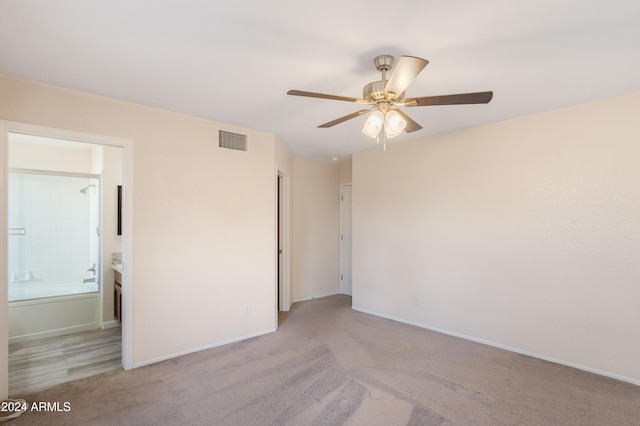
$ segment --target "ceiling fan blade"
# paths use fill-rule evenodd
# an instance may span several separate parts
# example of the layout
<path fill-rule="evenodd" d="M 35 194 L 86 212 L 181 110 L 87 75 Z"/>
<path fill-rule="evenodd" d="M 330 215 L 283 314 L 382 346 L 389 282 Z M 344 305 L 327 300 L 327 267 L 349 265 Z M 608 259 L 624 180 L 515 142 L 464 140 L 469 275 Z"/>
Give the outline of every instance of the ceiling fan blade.
<path fill-rule="evenodd" d="M 404 130 L 407 133 L 409 133 L 423 129 L 421 125 L 420 125 L 412 119 L 405 113 L 400 109 L 395 109 L 395 111 L 399 113 L 405 120 L 407 124 Z"/>
<path fill-rule="evenodd" d="M 367 100 L 350 97 L 341 96 L 325 94 L 321 93 L 311 92 L 296 90 L 290 90 L 286 93 L 289 95 L 301 96 L 306 97 L 321 98 L 325 99 L 345 101 L 350 102 L 354 102 L 367 103 Z"/>
<path fill-rule="evenodd" d="M 359 116 L 371 110 L 369 109 L 363 109 L 331 121 L 318 126 L 320 128 L 328 128 L 346 121 Z"/>
<path fill-rule="evenodd" d="M 406 103 L 415 101 L 417 106 L 443 105 L 466 104 L 481 104 L 490 102 L 493 96 L 493 91 L 489 91 L 483 92 L 458 94 L 410 98 L 405 99 Z M 412 106 L 411 104 L 406 106 Z"/>
<path fill-rule="evenodd" d="M 384 93 L 393 92 L 398 95 L 399 95 L 405 91 L 406 89 L 426 66 L 429 62 L 426 60 L 421 58 L 410 56 L 401 56 L 384 88 Z"/>

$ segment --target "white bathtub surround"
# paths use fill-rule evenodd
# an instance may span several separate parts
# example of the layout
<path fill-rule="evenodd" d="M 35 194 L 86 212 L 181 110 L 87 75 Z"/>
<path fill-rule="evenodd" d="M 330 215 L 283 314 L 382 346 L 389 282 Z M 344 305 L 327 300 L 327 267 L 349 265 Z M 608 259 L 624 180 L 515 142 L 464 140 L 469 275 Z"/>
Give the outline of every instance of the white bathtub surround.
<path fill-rule="evenodd" d="M 9 175 L 9 227 L 17 231 L 11 234 L 9 240 L 9 301 L 48 297 L 99 291 L 100 271 L 98 230 L 100 226 L 99 199 L 99 176 L 64 172 L 42 172 L 31 169 L 14 169 Z"/>
<path fill-rule="evenodd" d="M 9 307 L 9 344 L 19 342 L 101 328 L 98 316 L 100 300 L 100 294 L 96 292 L 60 297 L 47 298 L 10 302 Z"/>

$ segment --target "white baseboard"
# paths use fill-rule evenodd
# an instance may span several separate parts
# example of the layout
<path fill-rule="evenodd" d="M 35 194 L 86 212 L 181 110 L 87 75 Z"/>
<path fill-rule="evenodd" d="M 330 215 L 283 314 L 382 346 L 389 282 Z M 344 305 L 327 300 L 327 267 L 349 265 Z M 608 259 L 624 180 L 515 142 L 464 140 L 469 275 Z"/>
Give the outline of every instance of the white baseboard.
<path fill-rule="evenodd" d="M 117 321 L 113 320 L 111 320 L 103 322 L 101 329 L 107 329 L 119 327 L 120 325 Z"/>
<path fill-rule="evenodd" d="M 275 332 L 276 328 L 274 328 L 238 337 L 195 348 L 158 357 L 138 362 L 134 362 L 133 368 L 141 367 L 181 356 L 229 344 Z"/>
<path fill-rule="evenodd" d="M 364 313 L 395 321 L 419 327 L 444 334 L 495 347 L 539 359 L 570 367 L 611 378 L 636 385 L 640 387 L 640 380 L 623 376 L 610 372 L 559 359 L 509 346 L 444 329 L 423 324 L 401 318 L 388 315 L 366 309 L 356 306 L 352 306 L 352 309 Z"/>

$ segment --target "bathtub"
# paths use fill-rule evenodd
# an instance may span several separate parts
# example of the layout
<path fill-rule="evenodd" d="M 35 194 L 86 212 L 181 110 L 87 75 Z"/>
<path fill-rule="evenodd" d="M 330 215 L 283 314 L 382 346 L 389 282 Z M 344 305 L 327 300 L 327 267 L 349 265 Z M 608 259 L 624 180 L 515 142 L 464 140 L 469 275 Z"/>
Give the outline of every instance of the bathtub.
<path fill-rule="evenodd" d="M 46 298 L 67 295 L 72 295 L 84 293 L 95 292 L 99 291 L 96 282 L 86 283 L 73 283 L 53 284 L 39 280 L 30 278 L 31 279 L 15 280 L 9 284 L 9 301 L 18 301 L 41 298 Z"/>
<path fill-rule="evenodd" d="M 11 282 L 9 288 L 9 343 L 38 339 L 100 328 L 101 296 L 95 283 L 63 284 L 55 285 L 35 280 L 26 280 L 18 282 Z"/>

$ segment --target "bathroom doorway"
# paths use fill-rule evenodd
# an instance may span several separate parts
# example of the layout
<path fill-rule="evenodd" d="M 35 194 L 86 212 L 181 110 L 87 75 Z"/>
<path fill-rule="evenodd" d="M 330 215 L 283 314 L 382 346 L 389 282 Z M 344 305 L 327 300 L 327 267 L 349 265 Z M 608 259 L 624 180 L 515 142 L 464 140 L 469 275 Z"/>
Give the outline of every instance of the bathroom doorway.
<path fill-rule="evenodd" d="M 0 319 L 4 318 L 0 335 L 0 369 L 10 374 L 0 373 L 0 395 L 10 393 L 8 376 L 16 376 L 7 370 L 13 362 L 7 356 L 9 344 L 29 346 L 55 338 L 59 335 L 85 337 L 94 330 L 114 334 L 119 367 L 133 368 L 131 348 L 133 313 L 128 314 L 129 321 L 120 326 L 113 318 L 113 279 L 112 258 L 122 266 L 124 258 L 131 262 L 131 195 L 126 192 L 132 188 L 131 141 L 18 123 L 0 122 L 0 146 L 4 158 L 0 160 L 2 207 L 0 218 L 8 226 L 0 232 L 0 239 L 8 250 L 0 249 L 1 264 L 6 273 L 0 280 L 0 288 L 7 296 L 0 295 Z M 122 273 L 123 311 L 132 310 L 126 299 L 131 290 L 130 274 Z M 62 322 L 37 319 L 42 315 L 50 316 Z M 122 236 L 116 234 L 122 212 Z M 59 307 L 63 307 L 64 315 L 50 313 Z M 118 199 L 118 186 L 123 188 L 122 199 Z M 48 330 L 38 329 L 44 323 L 50 326 Z M 130 161 L 125 171 L 125 156 Z"/>

